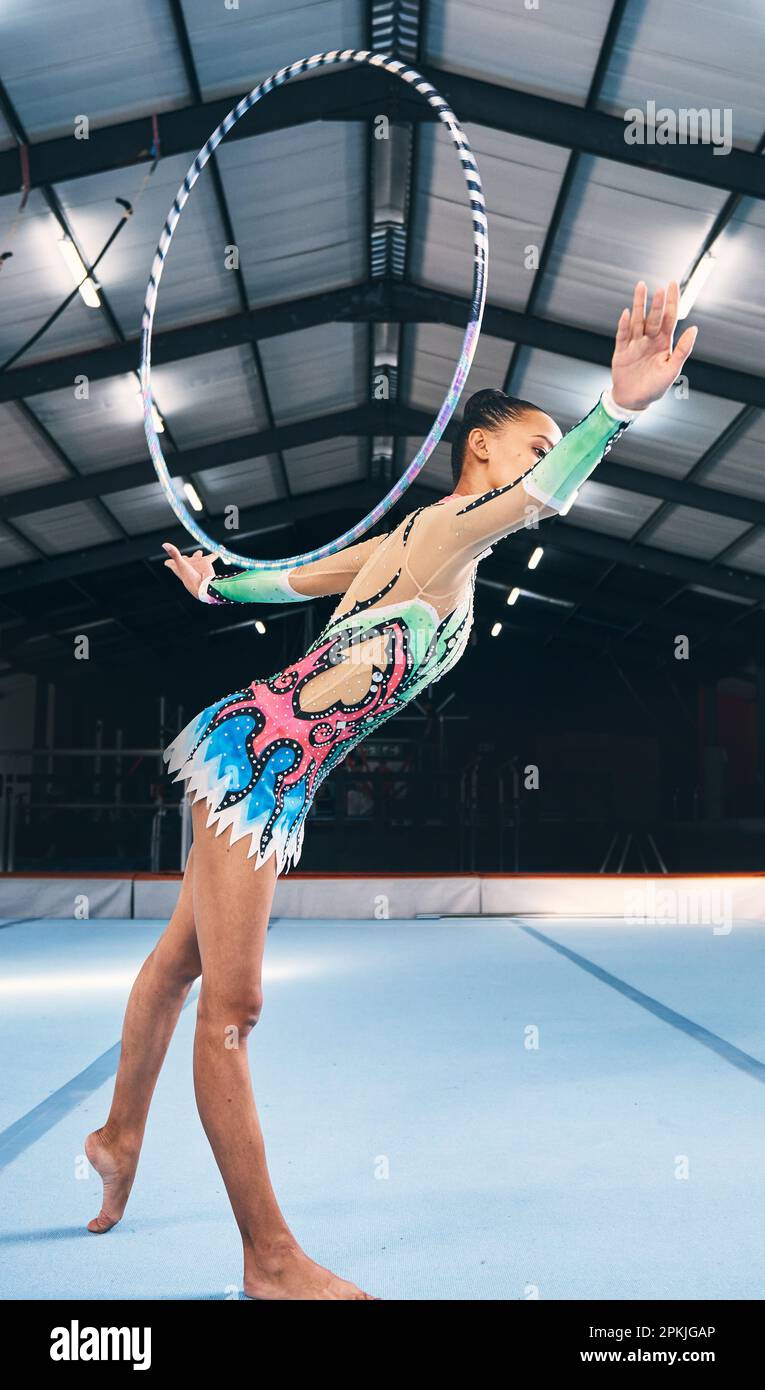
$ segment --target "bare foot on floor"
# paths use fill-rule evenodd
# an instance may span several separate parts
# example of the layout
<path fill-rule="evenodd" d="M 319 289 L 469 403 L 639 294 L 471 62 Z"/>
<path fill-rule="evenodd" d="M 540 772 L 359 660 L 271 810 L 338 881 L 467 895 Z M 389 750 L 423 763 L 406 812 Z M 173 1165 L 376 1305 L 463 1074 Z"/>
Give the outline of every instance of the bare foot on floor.
<path fill-rule="evenodd" d="M 87 1158 L 102 1179 L 103 1187 L 102 1205 L 99 1214 L 88 1223 L 87 1229 L 94 1233 L 104 1233 L 112 1228 L 122 1217 L 134 1180 L 140 1149 L 122 1147 L 107 1139 L 103 1128 L 89 1134 L 85 1139 L 84 1147 Z"/>
<path fill-rule="evenodd" d="M 351 1282 L 343 1279 L 313 1261 L 297 1247 L 256 1266 L 253 1261 L 245 1267 L 244 1292 L 250 1298 L 261 1300 L 311 1301 L 316 1300 L 375 1300 L 375 1296 L 367 1293 Z"/>

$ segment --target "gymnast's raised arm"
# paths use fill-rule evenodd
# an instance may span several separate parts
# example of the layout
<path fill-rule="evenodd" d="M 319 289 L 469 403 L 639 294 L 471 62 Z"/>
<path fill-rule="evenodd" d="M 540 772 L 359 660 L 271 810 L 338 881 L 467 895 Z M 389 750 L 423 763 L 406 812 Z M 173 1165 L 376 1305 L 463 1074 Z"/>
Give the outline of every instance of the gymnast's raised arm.
<path fill-rule="evenodd" d="M 214 569 L 215 555 L 198 551 L 192 556 L 184 555 L 169 542 L 163 546 L 168 556 L 164 563 L 194 596 L 207 603 L 278 603 L 303 601 L 315 597 L 344 593 L 360 569 L 383 538 L 375 537 L 349 547 L 337 553 L 295 568 L 283 568 L 264 571 L 246 570 L 216 576 Z"/>
<path fill-rule="evenodd" d="M 500 445 L 481 428 L 469 431 L 470 458 L 451 506 L 465 498 L 456 513 L 454 531 L 459 553 L 470 559 L 497 540 L 531 522 L 559 513 L 630 422 L 654 401 L 660 398 L 677 378 L 694 345 L 697 328 L 687 328 L 673 350 L 672 341 L 677 321 L 679 289 L 673 280 L 666 291 L 657 289 L 646 317 L 646 287 L 643 281 L 636 286 L 631 311 L 625 308 L 619 319 L 612 362 L 612 383 L 589 413 L 551 447 L 543 413 L 528 406 L 524 438 L 512 447 L 520 470 L 510 480 L 485 490 L 472 491 L 475 479 L 480 481 L 485 459 L 489 477 L 507 473 Z M 537 425 L 542 433 L 532 434 Z"/>

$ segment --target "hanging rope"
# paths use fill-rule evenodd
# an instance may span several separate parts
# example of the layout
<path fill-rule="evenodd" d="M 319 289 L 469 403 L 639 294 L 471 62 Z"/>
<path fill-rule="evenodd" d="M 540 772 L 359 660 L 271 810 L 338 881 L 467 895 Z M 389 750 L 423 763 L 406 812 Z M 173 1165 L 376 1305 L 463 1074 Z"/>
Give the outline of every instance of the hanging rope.
<path fill-rule="evenodd" d="M 120 197 L 115 198 L 115 202 L 123 208 L 123 214 L 93 263 L 80 283 L 92 278 L 95 270 L 129 218 L 134 215 L 161 158 L 161 145 L 157 114 L 151 116 L 152 128 L 152 143 L 148 151 L 152 161 L 132 202 Z M 25 343 L 0 365 L 0 371 L 5 371 L 21 358 L 49 330 L 79 293 L 79 283 L 41 326 L 30 337 Z M 13 221 L 6 244 L 11 244 L 18 228 L 31 189 L 28 145 L 19 142 L 22 177 L 22 199 Z M 13 251 L 7 248 L 0 256 L 0 270 L 5 261 L 12 257 Z"/>

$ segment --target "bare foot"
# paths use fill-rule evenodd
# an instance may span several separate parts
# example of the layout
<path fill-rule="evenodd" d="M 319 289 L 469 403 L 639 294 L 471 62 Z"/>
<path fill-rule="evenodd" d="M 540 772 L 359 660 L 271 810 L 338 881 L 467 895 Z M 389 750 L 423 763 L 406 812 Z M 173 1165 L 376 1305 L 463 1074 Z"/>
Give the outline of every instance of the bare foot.
<path fill-rule="evenodd" d="M 133 1183 L 141 1147 L 126 1147 L 109 1140 L 103 1128 L 90 1133 L 85 1139 L 84 1146 L 86 1156 L 103 1181 L 102 1205 L 99 1214 L 88 1223 L 88 1230 L 94 1233 L 104 1233 L 112 1228 L 122 1217 Z"/>
<path fill-rule="evenodd" d="M 374 1300 L 375 1296 L 362 1291 L 358 1286 L 337 1276 L 311 1259 L 296 1246 L 281 1253 L 270 1256 L 266 1261 L 256 1264 L 254 1258 L 246 1261 L 244 1280 L 244 1293 L 251 1298 L 261 1300 L 311 1301 L 316 1300 Z"/>

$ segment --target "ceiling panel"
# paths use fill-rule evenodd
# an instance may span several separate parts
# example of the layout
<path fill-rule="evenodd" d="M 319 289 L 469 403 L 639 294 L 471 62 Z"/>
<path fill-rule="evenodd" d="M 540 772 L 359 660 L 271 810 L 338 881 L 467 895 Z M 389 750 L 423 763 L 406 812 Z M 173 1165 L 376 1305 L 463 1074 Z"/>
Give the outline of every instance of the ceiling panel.
<path fill-rule="evenodd" d="M 703 485 L 712 489 L 720 489 L 754 499 L 765 500 L 765 413 L 755 412 L 752 422 L 741 433 L 727 450 L 716 459 L 712 468 L 704 472 Z M 710 506 L 714 509 L 714 499 L 710 497 Z"/>
<path fill-rule="evenodd" d="M 762 58 L 765 51 L 765 7 L 757 0 L 726 0 L 724 10 L 693 0 L 638 0 L 632 0 L 626 10 L 615 51 L 604 83 L 600 106 L 617 114 L 636 106 L 644 110 L 647 91 L 658 109 L 702 108 L 719 112 L 720 132 L 726 108 L 730 111 L 733 143 L 739 148 L 753 148 L 765 128 L 765 92 L 762 79 Z"/>
<path fill-rule="evenodd" d="M 34 561 L 36 554 L 34 547 L 28 544 L 7 527 L 0 523 L 0 569 L 10 567 L 14 565 Z"/>
<path fill-rule="evenodd" d="M 204 490 L 206 500 L 214 514 L 219 515 L 228 507 L 233 505 L 241 509 L 276 500 L 286 495 L 281 467 L 275 455 L 240 461 L 232 465 L 200 472 L 198 479 Z M 235 532 L 231 532 L 230 546 L 236 547 Z"/>
<path fill-rule="evenodd" d="M 206 354 L 158 367 L 152 373 L 154 397 L 180 449 L 186 449 L 267 428 L 269 422 L 251 347 L 243 345 L 218 352 Z M 145 437 L 142 450 L 146 453 Z"/>
<path fill-rule="evenodd" d="M 687 323 L 699 325 L 696 354 L 706 360 L 737 368 L 760 376 L 765 355 L 765 205 L 762 201 L 744 199 L 733 213 L 728 224 L 714 246 L 715 265 L 687 319 Z"/>
<path fill-rule="evenodd" d="M 759 529 L 753 536 L 751 540 L 743 544 L 737 551 L 736 555 L 726 562 L 731 568 L 747 570 L 759 574 L 765 574 L 765 531 Z"/>
<path fill-rule="evenodd" d="M 286 451 L 284 455 L 291 491 L 296 495 L 362 480 L 366 476 L 368 441 L 343 437 L 319 442 L 306 446 Z"/>
<path fill-rule="evenodd" d="M 607 535 L 629 540 L 660 505 L 657 500 L 619 488 L 616 488 L 597 482 L 597 471 L 592 477 L 585 481 L 573 506 L 562 520 L 562 525 L 571 524 L 580 528 L 592 529 Z"/>
<path fill-rule="evenodd" d="M 440 407 L 459 359 L 463 334 L 449 325 L 433 324 L 405 326 L 402 359 L 404 368 L 401 398 L 406 404 L 436 413 Z M 454 417 L 458 421 L 471 394 L 490 387 L 502 388 L 513 345 L 484 333 L 480 336 L 469 375 Z"/>
<path fill-rule="evenodd" d="M 364 279 L 367 268 L 366 126 L 360 122 L 313 122 L 296 128 L 278 131 L 222 146 L 218 155 L 249 301 L 252 306 L 315 294 Z"/>
<path fill-rule="evenodd" d="M 437 446 L 418 478 L 417 483 L 434 490 L 434 501 L 438 494 L 447 495 L 451 492 L 453 487 L 451 467 L 451 445 L 442 440 Z M 402 470 L 412 462 L 423 442 L 423 438 L 405 438 L 402 442 Z M 405 509 L 411 505 L 404 497 L 402 505 Z"/>
<path fill-rule="evenodd" d="M 177 523 L 161 488 L 157 482 L 145 486 L 118 493 L 109 494 L 105 501 L 106 506 L 129 535 L 133 535 L 160 530 L 165 526 L 169 532 L 175 529 Z"/>
<path fill-rule="evenodd" d="M 505 0 L 442 0 L 441 4 L 428 6 L 425 40 L 428 60 L 448 70 L 584 106 L 612 8 L 612 0 L 577 0 L 575 12 L 569 0 L 545 0 L 532 8 L 523 4 L 509 6 Z"/>
<path fill-rule="evenodd" d="M 489 253 L 488 302 L 518 309 L 525 307 L 534 279 L 533 267 L 538 261 L 566 165 L 567 152 L 553 146 L 469 124 L 464 127 L 479 168 L 489 216 Z M 417 283 L 470 297 L 473 271 L 472 228 L 462 167 L 447 133 L 441 125 L 418 128 L 417 179 L 413 208 L 410 255 L 411 276 Z"/>
<path fill-rule="evenodd" d="M 270 0 L 249 0 L 246 4 L 211 6 L 208 0 L 183 0 L 183 8 L 198 75 L 205 99 L 237 91 L 247 91 L 272 72 L 297 60 L 324 51 L 365 46 L 366 8 L 355 0 L 312 0 L 308 3 L 274 5 Z"/>
<path fill-rule="evenodd" d="M 137 377 L 128 374 L 45 393 L 27 399 L 31 409 L 79 473 L 96 472 L 139 460 L 148 456 L 142 420 L 142 406 Z"/>
<path fill-rule="evenodd" d="M 276 424 L 310 418 L 363 403 L 367 400 L 368 370 L 368 335 L 366 326 L 329 323 L 266 340 L 261 343 L 261 357 Z"/>
<path fill-rule="evenodd" d="M 579 163 L 535 309 L 540 315 L 613 335 L 622 309 L 631 302 L 633 287 L 640 278 L 647 282 L 649 293 L 674 278 L 680 281 L 724 202 L 725 192 L 634 166 L 583 156 Z M 725 360 L 701 330 L 696 355 L 715 360 Z"/>
<path fill-rule="evenodd" d="M 85 501 L 53 508 L 41 513 L 15 519 L 14 525 L 47 555 L 51 556 L 106 543 L 119 538 L 121 534 L 117 525 L 111 522 L 97 502 Z"/>
<path fill-rule="evenodd" d="M 2 76 L 11 99 L 28 134 L 37 140 L 72 134 L 74 119 L 85 113 L 92 128 L 152 112 L 161 112 L 187 103 L 189 95 L 168 6 L 152 0 L 130 0 L 130 5 L 104 4 L 99 0 L 70 0 L 52 5 L 49 0 L 2 0 Z"/>
<path fill-rule="evenodd" d="M 686 506 L 674 506 L 642 543 L 649 546 L 701 559 L 713 560 L 739 537 L 749 529 L 746 523 Z"/>
<path fill-rule="evenodd" d="M 8 494 L 50 482 L 58 481 L 69 476 L 69 470 L 59 459 L 54 450 L 47 445 L 16 404 L 1 404 L 0 409 L 0 439 L 2 443 L 0 454 L 0 493 Z"/>

